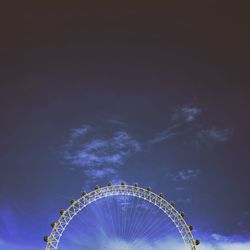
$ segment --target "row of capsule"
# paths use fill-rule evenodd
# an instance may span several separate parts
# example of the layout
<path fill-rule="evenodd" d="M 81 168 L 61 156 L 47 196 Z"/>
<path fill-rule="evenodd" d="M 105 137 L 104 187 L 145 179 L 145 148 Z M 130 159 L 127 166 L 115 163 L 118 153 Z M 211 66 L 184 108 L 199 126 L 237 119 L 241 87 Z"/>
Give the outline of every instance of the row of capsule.
<path fill-rule="evenodd" d="M 149 193 L 150 192 L 152 191 L 151 187 L 147 187 L 146 189 Z M 48 236 L 44 236 L 44 241 L 47 242 L 48 242 L 48 238 L 49 238 Z M 172 201 L 171 200 L 170 205 L 173 207 L 175 207 L 175 203 Z M 51 225 L 52 228 L 54 228 L 56 224 L 56 222 L 52 222 Z M 190 231 L 192 231 L 194 226 L 190 225 L 188 227 Z M 60 209 L 60 213 L 62 216 L 65 212 L 66 211 L 62 209 L 61 211 Z M 186 215 L 182 212 L 180 212 L 181 217 L 184 218 L 185 216 Z M 199 240 L 195 240 L 195 244 L 198 245 L 200 244 L 200 242 Z M 100 186 L 96 185 L 94 189 L 96 190 L 100 189 Z M 88 193 L 84 191 L 83 193 L 82 191 L 82 196 L 86 196 L 87 194 Z M 75 203 L 75 201 L 73 198 L 70 202 L 71 205 Z M 112 183 L 110 182 L 106 185 L 109 187 L 113 186 L 112 185 Z M 132 186 L 136 187 L 139 187 L 138 183 L 136 183 Z M 120 183 L 121 186 L 125 186 L 126 184 L 123 182 Z M 160 193 L 159 195 L 162 199 L 163 197 L 163 193 Z"/>

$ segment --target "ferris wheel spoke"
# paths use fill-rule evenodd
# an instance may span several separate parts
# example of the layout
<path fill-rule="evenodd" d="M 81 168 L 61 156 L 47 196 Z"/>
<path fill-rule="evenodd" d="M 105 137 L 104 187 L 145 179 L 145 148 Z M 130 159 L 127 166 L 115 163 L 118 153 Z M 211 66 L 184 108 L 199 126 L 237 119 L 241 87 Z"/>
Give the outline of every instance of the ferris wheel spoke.
<path fill-rule="evenodd" d="M 130 220 L 131 222 L 128 229 L 128 240 L 131 240 L 131 238 L 133 234 L 135 229 L 135 225 L 138 218 L 137 219 L 136 212 L 138 212 L 134 209 L 130 208 L 131 210 L 131 218 Z M 138 198 L 137 200 L 137 197 L 132 197 L 134 198 L 133 201 L 135 201 L 135 207 L 137 207 L 139 202 L 140 202 Z M 134 207 L 134 202 L 130 205 Z"/>

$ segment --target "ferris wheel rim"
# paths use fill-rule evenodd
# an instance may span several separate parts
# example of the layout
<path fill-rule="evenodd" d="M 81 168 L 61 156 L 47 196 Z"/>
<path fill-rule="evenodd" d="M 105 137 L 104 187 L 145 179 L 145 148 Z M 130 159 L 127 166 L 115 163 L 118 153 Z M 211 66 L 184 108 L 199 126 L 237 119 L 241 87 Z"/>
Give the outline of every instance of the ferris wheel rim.
<path fill-rule="evenodd" d="M 61 210 L 61 215 L 57 222 L 51 223 L 52 229 L 51 233 L 46 239 L 46 250 L 57 250 L 62 235 L 67 226 L 74 217 L 87 206 L 101 199 L 114 196 L 133 196 L 138 198 L 143 199 L 154 205 L 164 212 L 171 220 L 174 224 L 178 230 L 184 242 L 185 246 L 187 250 L 196 250 L 196 245 L 199 244 L 199 241 L 194 239 L 190 228 L 187 224 L 182 213 L 181 213 L 175 208 L 173 204 L 164 199 L 162 194 L 159 195 L 151 191 L 150 187 L 146 189 L 138 186 L 137 184 L 133 185 L 128 185 L 124 183 L 119 184 L 121 185 L 115 185 L 109 184 L 108 186 L 102 187 L 96 186 L 94 190 L 88 193 L 84 193 L 79 199 L 75 200 L 71 200 L 71 205 L 65 210 Z"/>

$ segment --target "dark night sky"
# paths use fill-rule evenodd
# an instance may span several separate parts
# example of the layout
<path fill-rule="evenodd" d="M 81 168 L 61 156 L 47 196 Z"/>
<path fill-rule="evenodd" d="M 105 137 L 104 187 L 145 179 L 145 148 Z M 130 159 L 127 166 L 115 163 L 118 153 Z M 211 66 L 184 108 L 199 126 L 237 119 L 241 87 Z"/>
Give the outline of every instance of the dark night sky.
<path fill-rule="evenodd" d="M 0 18 L 0 78 L 1 87 L 0 96 L 0 134 L 0 249 L 20 250 L 41 249 L 45 247 L 41 239 L 50 229 L 49 224 L 72 197 L 77 197 L 82 189 L 98 183 L 104 185 L 108 179 L 132 182 L 137 181 L 144 186 L 150 185 L 158 192 L 163 191 L 176 201 L 178 206 L 184 209 L 197 230 L 196 234 L 214 247 L 201 249 L 223 249 L 220 244 L 240 244 L 235 249 L 246 249 L 250 241 L 249 160 L 249 134 L 250 120 L 248 115 L 250 82 L 249 68 L 250 48 L 250 27 L 249 7 L 246 2 L 220 1 L 177 1 L 173 3 L 134 1 L 117 1 L 113 3 L 87 2 L 80 4 L 44 1 L 26 5 L 14 0 L 9 6 L 2 6 Z M 95 161 L 87 159 L 91 155 L 96 157 Z M 75 156 L 78 149 L 83 154 Z M 98 141 L 103 146 L 97 147 Z"/>

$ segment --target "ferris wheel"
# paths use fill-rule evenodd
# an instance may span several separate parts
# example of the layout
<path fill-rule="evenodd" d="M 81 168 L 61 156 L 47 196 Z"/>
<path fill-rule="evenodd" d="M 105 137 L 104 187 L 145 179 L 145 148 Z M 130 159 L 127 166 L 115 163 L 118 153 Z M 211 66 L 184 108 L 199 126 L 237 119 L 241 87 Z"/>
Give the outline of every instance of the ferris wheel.
<path fill-rule="evenodd" d="M 52 231 L 50 235 L 43 238 L 46 243 L 46 250 L 56 250 L 60 249 L 59 244 L 66 228 L 70 225 L 71 220 L 80 212 L 85 208 L 85 210 L 92 204 L 94 204 L 101 200 L 107 199 L 111 197 L 134 197 L 149 203 L 158 210 L 164 214 L 164 217 L 168 217 L 177 230 L 183 241 L 185 249 L 190 250 L 196 250 L 196 246 L 199 245 L 200 241 L 193 238 L 192 231 L 193 227 L 187 224 L 184 218 L 184 213 L 177 211 L 173 202 L 169 202 L 164 198 L 161 192 L 158 196 L 156 193 L 152 192 L 150 187 L 146 188 L 139 187 L 137 183 L 133 185 L 128 185 L 121 181 L 120 185 L 113 185 L 109 182 L 107 186 L 103 187 L 96 186 L 94 190 L 88 193 L 87 192 L 83 192 L 80 198 L 76 200 L 71 200 L 68 209 L 60 211 L 60 218 L 55 222 L 51 222 Z M 105 250 L 105 247 L 101 248 Z"/>

